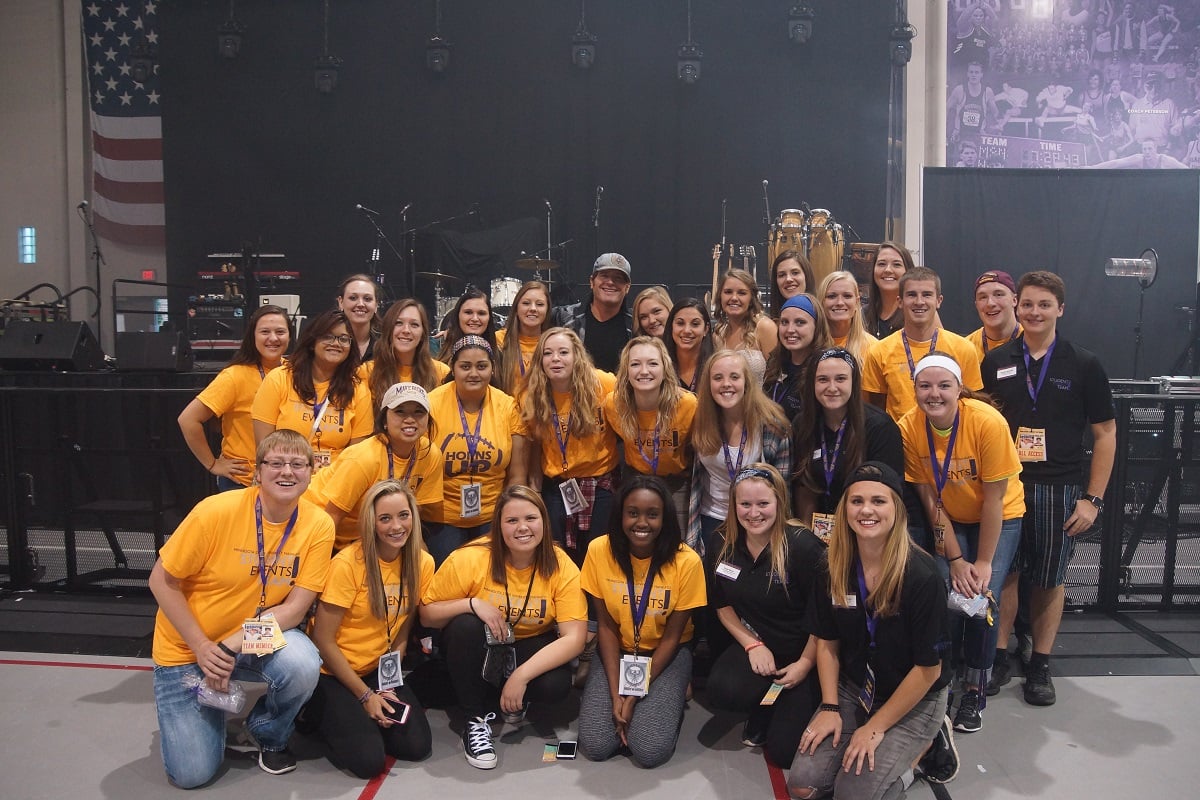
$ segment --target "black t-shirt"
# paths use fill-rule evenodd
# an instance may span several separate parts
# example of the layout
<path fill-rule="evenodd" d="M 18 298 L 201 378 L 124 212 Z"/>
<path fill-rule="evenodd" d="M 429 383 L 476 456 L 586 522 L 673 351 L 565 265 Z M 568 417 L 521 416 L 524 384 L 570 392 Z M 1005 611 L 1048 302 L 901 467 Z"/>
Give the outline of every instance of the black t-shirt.
<path fill-rule="evenodd" d="M 602 322 L 593 317 L 590 302 L 584 305 L 585 347 L 591 356 L 596 367 L 607 372 L 615 373 L 618 367 L 622 350 L 631 338 L 631 331 L 629 327 L 629 314 L 624 308 L 609 320 Z"/>
<path fill-rule="evenodd" d="M 879 618 L 875 634 L 876 652 L 873 662 L 876 684 L 874 709 L 881 707 L 893 693 L 914 666 L 942 666 L 942 672 L 930 691 L 938 690 L 948 683 L 950 672 L 948 660 L 950 654 L 946 587 L 931 556 L 915 546 L 911 546 L 902 588 L 898 615 Z M 810 600 L 807 622 L 812 633 L 822 639 L 839 641 L 840 675 L 861 687 L 864 680 L 870 639 L 866 622 L 865 604 L 855 576 L 849 581 L 856 598 L 855 607 L 833 606 L 829 588 L 827 573 Z"/>
<path fill-rule="evenodd" d="M 889 464 L 899 475 L 904 475 L 904 458 L 902 437 L 898 426 L 882 409 L 867 403 L 864 407 L 865 449 L 863 461 L 876 460 Z M 840 459 L 834 470 L 831 491 L 818 496 L 815 510 L 820 513 L 833 513 L 844 492 L 844 484 L 846 473 L 844 459 Z M 811 475 L 817 486 L 826 487 L 822 456 L 815 448 L 812 452 L 794 454 L 793 458 L 799 463 L 801 459 L 807 459 Z M 836 444 L 836 433 L 821 425 L 827 452 L 831 452 Z"/>
<path fill-rule="evenodd" d="M 808 365 L 807 361 L 803 364 L 798 365 L 794 364 L 788 358 L 783 366 L 783 372 L 777 380 L 764 385 L 764 392 L 782 408 L 789 421 L 794 420 L 799 414 L 803 403 L 801 392 L 804 372 Z"/>
<path fill-rule="evenodd" d="M 725 562 L 740 571 L 735 579 L 716 572 L 719 565 L 716 557 L 724 543 L 721 536 L 717 537 L 710 553 L 708 572 L 709 603 L 715 609 L 729 606 L 762 640 L 775 656 L 777 667 L 794 662 L 803 652 L 809 633 L 805 624 L 806 608 L 815 586 L 819 584 L 823 572 L 824 546 L 808 528 L 789 526 L 786 532 L 787 544 L 786 576 L 782 580 L 773 573 L 770 548 L 765 548 L 755 560 L 741 541 L 735 544 L 733 556 Z"/>
<path fill-rule="evenodd" d="M 1028 388 L 1023 336 L 987 353 L 981 368 L 985 391 L 998 401 L 1014 438 L 1019 427 L 1041 428 L 1046 430 L 1047 460 L 1043 462 L 1023 462 L 1022 481 L 1057 485 L 1083 483 L 1084 436 L 1090 425 L 1112 420 L 1115 416 L 1110 385 L 1103 367 L 1095 355 L 1061 338 L 1057 337 L 1035 412 Z M 1044 358 L 1030 361 L 1029 379 L 1036 388 L 1042 369 L 1047 369 Z"/>

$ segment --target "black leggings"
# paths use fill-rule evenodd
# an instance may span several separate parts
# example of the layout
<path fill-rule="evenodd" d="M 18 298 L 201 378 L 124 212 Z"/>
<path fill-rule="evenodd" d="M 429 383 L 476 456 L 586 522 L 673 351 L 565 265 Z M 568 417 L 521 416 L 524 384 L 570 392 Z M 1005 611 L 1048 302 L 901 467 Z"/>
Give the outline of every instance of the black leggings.
<path fill-rule="evenodd" d="M 459 703 L 468 718 L 482 717 L 488 713 L 497 711 L 500 691 L 481 677 L 481 671 L 487 648 L 482 621 L 470 613 L 453 618 L 444 628 L 442 642 L 451 679 Z M 569 665 L 564 664 L 538 676 L 528 683 L 525 694 L 525 702 L 557 703 L 566 698 L 571 688 L 572 673 Z M 553 629 L 537 636 L 520 639 L 515 642 L 516 662 L 518 666 L 559 637 Z"/>
<path fill-rule="evenodd" d="M 357 698 L 336 677 L 321 673 L 316 688 L 307 706 L 307 711 L 319 720 L 318 732 L 329 747 L 331 763 L 363 779 L 373 778 L 383 771 L 387 755 L 402 761 L 417 761 L 425 758 L 431 753 L 431 730 L 424 711 L 413 692 L 405 685 L 394 690 L 398 699 L 410 705 L 407 722 L 384 728 L 366 714 Z M 378 686 L 376 671 L 362 677 L 368 686 Z"/>
<path fill-rule="evenodd" d="M 742 647 L 735 642 L 715 660 L 705 688 L 710 702 L 716 709 L 768 716 L 770 720 L 764 750 L 773 763 L 785 770 L 789 768 L 797 750 L 804 728 L 808 725 L 820 702 L 820 691 L 815 668 L 797 685 L 780 693 L 773 706 L 763 706 L 759 704 L 772 682 L 771 678 L 758 675 L 751 669 L 748 656 Z M 777 668 L 791 662 L 777 658 Z"/>

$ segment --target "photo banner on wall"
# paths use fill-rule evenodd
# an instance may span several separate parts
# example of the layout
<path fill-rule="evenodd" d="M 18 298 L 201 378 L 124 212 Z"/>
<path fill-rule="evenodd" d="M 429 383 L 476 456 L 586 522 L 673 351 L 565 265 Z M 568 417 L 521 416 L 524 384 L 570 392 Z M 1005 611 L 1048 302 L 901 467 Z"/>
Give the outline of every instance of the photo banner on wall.
<path fill-rule="evenodd" d="M 947 0 L 947 166 L 1003 168 L 1084 168 L 1167 169 L 1200 168 L 1200 0 L 1177 0 L 1172 4 L 1130 0 Z"/>

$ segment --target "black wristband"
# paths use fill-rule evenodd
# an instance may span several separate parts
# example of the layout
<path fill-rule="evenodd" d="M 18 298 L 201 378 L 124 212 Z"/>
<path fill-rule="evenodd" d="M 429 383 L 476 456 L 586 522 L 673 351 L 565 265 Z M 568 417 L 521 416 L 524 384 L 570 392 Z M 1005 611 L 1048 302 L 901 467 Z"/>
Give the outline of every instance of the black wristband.
<path fill-rule="evenodd" d="M 949 559 L 947 563 L 952 563 L 957 560 L 959 560 L 963 558 L 961 554 L 959 555 Z"/>
<path fill-rule="evenodd" d="M 228 647 L 222 642 L 217 642 L 218 646 L 221 651 L 230 657 L 236 660 L 238 654 Z"/>
<path fill-rule="evenodd" d="M 828 711 L 840 714 L 840 706 L 837 704 L 821 703 L 818 708 L 818 712 L 824 711 Z"/>

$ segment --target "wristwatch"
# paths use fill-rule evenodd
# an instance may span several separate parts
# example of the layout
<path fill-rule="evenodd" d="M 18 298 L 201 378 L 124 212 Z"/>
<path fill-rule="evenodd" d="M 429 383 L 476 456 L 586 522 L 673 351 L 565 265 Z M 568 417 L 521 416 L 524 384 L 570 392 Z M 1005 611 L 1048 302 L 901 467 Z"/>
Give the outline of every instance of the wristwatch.
<path fill-rule="evenodd" d="M 1080 499 L 1086 500 L 1094 506 L 1099 513 L 1103 508 L 1103 498 L 1099 496 L 1083 494 Z"/>

